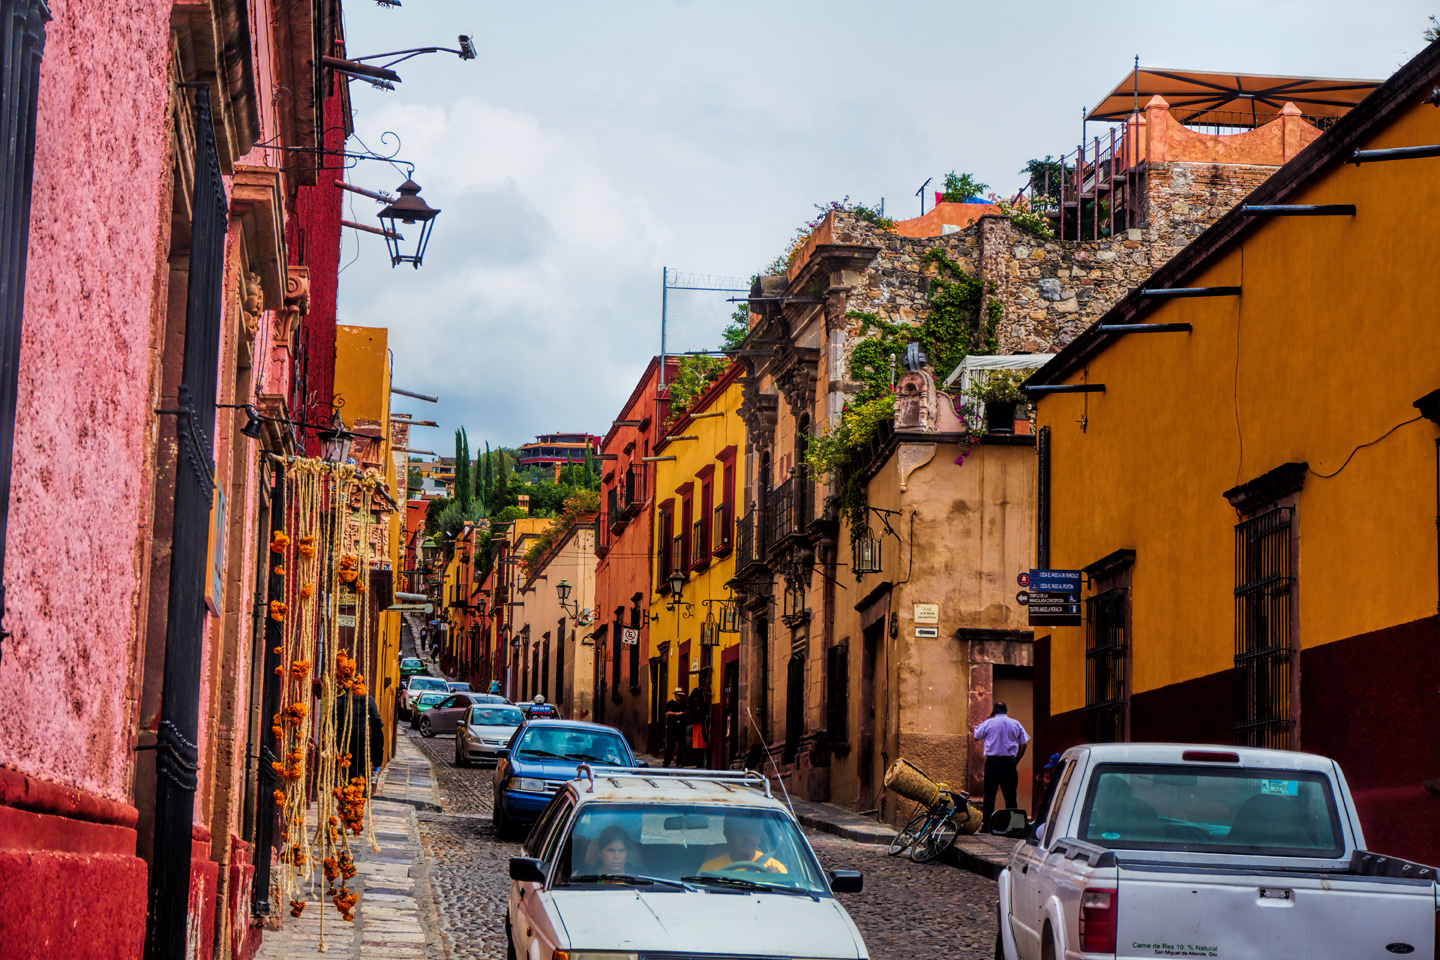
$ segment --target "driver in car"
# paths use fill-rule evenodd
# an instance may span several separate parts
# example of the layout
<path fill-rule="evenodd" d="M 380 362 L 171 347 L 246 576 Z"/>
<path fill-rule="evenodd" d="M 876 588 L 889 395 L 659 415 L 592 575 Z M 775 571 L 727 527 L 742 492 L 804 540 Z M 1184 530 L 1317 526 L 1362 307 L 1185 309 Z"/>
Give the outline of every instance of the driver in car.
<path fill-rule="evenodd" d="M 725 818 L 723 830 L 727 845 L 721 853 L 703 862 L 699 869 L 701 873 L 724 870 L 730 864 L 740 862 L 754 862 L 766 871 L 774 873 L 788 873 L 786 866 L 778 860 L 761 850 L 762 832 L 760 824 L 750 817 L 731 815 Z"/>

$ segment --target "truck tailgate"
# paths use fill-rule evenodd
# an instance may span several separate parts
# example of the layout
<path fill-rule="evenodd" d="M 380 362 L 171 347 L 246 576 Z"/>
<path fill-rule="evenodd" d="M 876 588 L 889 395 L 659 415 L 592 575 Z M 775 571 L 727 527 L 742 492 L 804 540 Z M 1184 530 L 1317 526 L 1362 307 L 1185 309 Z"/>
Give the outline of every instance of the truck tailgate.
<path fill-rule="evenodd" d="M 1205 957 L 1233 960 L 1250 957 L 1358 960 L 1392 958 L 1397 955 L 1434 956 L 1436 929 L 1435 887 L 1431 882 L 1334 875 L 1182 870 L 1121 863 L 1118 882 L 1117 957 Z"/>

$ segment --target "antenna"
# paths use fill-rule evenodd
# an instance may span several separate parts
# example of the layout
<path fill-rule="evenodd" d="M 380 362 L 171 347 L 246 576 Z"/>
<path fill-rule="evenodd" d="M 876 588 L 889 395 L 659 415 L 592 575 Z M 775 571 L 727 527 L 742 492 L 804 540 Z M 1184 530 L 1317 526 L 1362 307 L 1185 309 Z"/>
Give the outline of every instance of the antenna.
<path fill-rule="evenodd" d="M 925 211 L 925 205 L 924 192 L 934 177 L 930 177 L 924 182 L 916 192 L 916 196 L 920 198 L 921 209 L 920 214 L 923 218 Z"/>
<path fill-rule="evenodd" d="M 765 738 L 754 718 L 750 706 L 746 705 L 746 714 L 755 730 L 770 765 L 774 771 L 776 780 L 780 784 L 786 803 L 794 817 L 795 812 L 785 784 L 771 753 L 769 745 L 765 742 Z"/>

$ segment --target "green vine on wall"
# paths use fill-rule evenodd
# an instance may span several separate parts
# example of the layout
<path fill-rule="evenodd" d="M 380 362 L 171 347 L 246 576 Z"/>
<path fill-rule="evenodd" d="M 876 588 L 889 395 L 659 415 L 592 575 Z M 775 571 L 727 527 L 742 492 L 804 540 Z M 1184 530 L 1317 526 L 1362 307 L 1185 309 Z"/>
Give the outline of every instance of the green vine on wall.
<path fill-rule="evenodd" d="M 891 323 L 870 312 L 849 311 L 847 317 L 860 321 L 858 341 L 851 353 L 848 375 L 862 386 L 827 433 L 811 439 L 805 462 L 817 479 L 833 474 L 837 480 L 834 501 L 849 529 L 852 550 L 868 528 L 868 501 L 865 488 L 851 460 L 878 435 L 883 421 L 893 421 L 895 406 L 891 359 L 900 357 L 909 342 L 918 342 L 935 371 L 949 373 L 967 356 L 994 354 L 998 349 L 998 325 L 1004 314 L 1001 302 L 993 296 L 996 284 L 968 276 L 937 247 L 926 252 L 926 262 L 936 264 L 938 274 L 930 284 L 928 317 L 915 324 Z"/>

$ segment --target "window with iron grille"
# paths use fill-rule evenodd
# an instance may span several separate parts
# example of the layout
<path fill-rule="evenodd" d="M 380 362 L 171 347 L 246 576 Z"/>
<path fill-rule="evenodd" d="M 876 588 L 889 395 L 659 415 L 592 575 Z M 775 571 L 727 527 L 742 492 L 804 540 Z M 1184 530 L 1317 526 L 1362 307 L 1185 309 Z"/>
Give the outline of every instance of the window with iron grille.
<path fill-rule="evenodd" d="M 1292 690 L 1294 653 L 1291 628 L 1293 595 L 1292 509 L 1280 506 L 1236 525 L 1235 656 L 1238 701 L 1235 727 L 1238 741 L 1241 745 L 1290 749 L 1295 718 Z"/>
<path fill-rule="evenodd" d="M 611 652 L 612 660 L 610 668 L 611 676 L 611 692 L 614 699 L 618 700 L 620 696 L 621 676 L 621 667 L 624 607 L 616 607 L 614 613 Z"/>
<path fill-rule="evenodd" d="M 671 571 L 686 571 L 687 567 L 685 551 L 685 538 L 680 535 L 675 535 L 671 542 Z"/>
<path fill-rule="evenodd" d="M 832 745 L 844 745 L 848 743 L 848 712 L 847 705 L 848 683 L 848 648 L 842 644 L 830 648 L 827 652 L 826 677 L 827 689 L 827 736 Z"/>
<path fill-rule="evenodd" d="M 673 569 L 674 555 L 671 548 L 674 521 L 673 508 L 673 500 L 661 504 L 660 511 L 657 551 L 658 580 L 657 589 L 666 584 Z"/>
<path fill-rule="evenodd" d="M 550 651 L 550 640 L 547 632 L 543 641 L 540 660 L 540 693 L 549 699 L 550 693 L 549 677 Z"/>
<path fill-rule="evenodd" d="M 1087 739 L 1091 742 L 1123 742 L 1125 738 L 1125 665 L 1127 637 L 1128 588 L 1119 587 L 1087 599 L 1086 676 L 1086 698 L 1085 715 Z"/>
<path fill-rule="evenodd" d="M 788 665 L 786 691 L 786 736 L 783 758 L 785 762 L 794 762 L 798 755 L 800 739 L 803 735 L 805 658 L 802 654 L 791 656 Z"/>
<path fill-rule="evenodd" d="M 640 617 L 639 601 L 635 600 L 631 608 L 630 626 L 636 633 L 636 642 L 629 645 L 630 681 L 631 692 L 637 692 L 641 691 L 640 660 L 640 644 L 639 639 Z"/>

